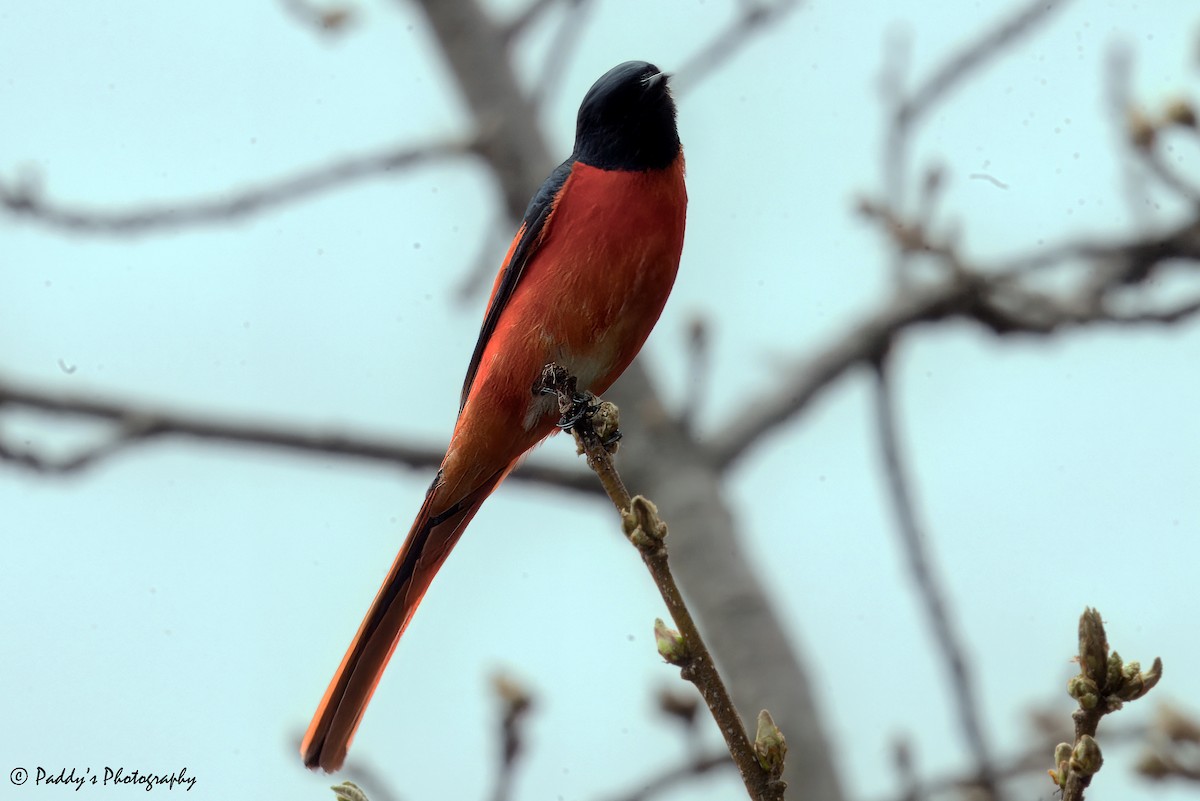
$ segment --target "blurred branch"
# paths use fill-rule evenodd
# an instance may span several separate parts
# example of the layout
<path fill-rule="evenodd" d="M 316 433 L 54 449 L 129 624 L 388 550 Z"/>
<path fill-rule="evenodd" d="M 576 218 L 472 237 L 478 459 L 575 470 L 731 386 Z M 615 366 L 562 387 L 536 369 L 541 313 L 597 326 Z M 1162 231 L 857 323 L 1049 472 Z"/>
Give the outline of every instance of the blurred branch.
<path fill-rule="evenodd" d="M 1052 750 L 1061 733 L 1055 728 L 1055 733 L 1040 730 L 1031 733 L 1029 744 L 1020 750 L 997 759 L 994 764 L 994 777 L 998 785 L 1025 777 L 1037 777 L 1043 781 L 1047 751 Z M 888 796 L 886 801 L 910 801 L 947 796 L 955 798 L 973 798 L 971 794 L 964 791 L 977 785 L 977 776 L 953 771 L 925 779 L 918 779 L 915 787 L 907 788 L 895 795 Z M 1116 728 L 1105 736 L 1110 742 L 1129 744 L 1143 742 L 1153 731 L 1152 727 L 1142 724 Z"/>
<path fill-rule="evenodd" d="M 465 140 L 386 148 L 377 152 L 351 157 L 303 170 L 294 175 L 256 186 L 225 193 L 213 198 L 157 203 L 124 210 L 90 209 L 46 200 L 41 189 L 28 179 L 8 184 L 0 180 L 0 210 L 50 227 L 87 233 L 133 235 L 197 225 L 218 224 L 247 218 L 255 214 L 358 181 L 425 164 L 462 158 L 479 150 L 478 142 Z"/>
<path fill-rule="evenodd" d="M 565 74 L 568 57 L 577 49 L 577 44 L 585 29 L 585 18 L 592 5 L 592 0 L 567 0 L 569 7 L 565 12 L 545 57 L 540 71 L 542 76 L 533 90 L 531 99 L 535 106 L 542 106 L 556 89 L 559 82 Z"/>
<path fill-rule="evenodd" d="M 955 54 L 944 60 L 928 79 L 899 103 L 893 111 L 901 125 L 911 126 L 917 119 L 943 100 L 945 96 L 993 59 L 1000 55 L 1022 37 L 1031 33 L 1054 12 L 1066 6 L 1069 0 L 1034 0 L 1020 9 L 1007 20 L 986 31 Z"/>
<path fill-rule="evenodd" d="M 1200 783 L 1200 722 L 1184 713 L 1180 708 L 1163 704 L 1158 711 L 1147 751 L 1138 760 L 1137 771 L 1144 776 L 1157 781 L 1174 778 Z M 1111 738 L 1106 729 L 1106 739 Z"/>
<path fill-rule="evenodd" d="M 501 729 L 501 754 L 491 801 L 507 801 L 511 798 L 517 760 L 524 748 L 523 723 L 533 705 L 533 697 L 527 689 L 510 676 L 503 674 L 493 676 L 492 684 L 495 694 L 502 704 Z"/>
<path fill-rule="evenodd" d="M 502 27 L 501 32 L 504 41 L 509 44 L 516 38 L 532 26 L 541 15 L 556 3 L 565 0 L 530 0 L 525 8 L 521 11 Z"/>
<path fill-rule="evenodd" d="M 357 10 L 348 2 L 331 3 L 325 6 L 318 5 L 310 0 L 282 0 L 283 7 L 293 18 L 306 27 L 322 35 L 331 36 L 345 33 L 353 24 L 358 16 Z"/>
<path fill-rule="evenodd" d="M 922 117 L 939 103 L 951 92 L 989 62 L 1003 53 L 1022 37 L 1031 33 L 1055 11 L 1066 4 L 1068 0 L 1033 0 L 1007 20 L 988 30 L 941 63 L 925 81 L 911 92 L 904 92 L 905 59 L 900 50 L 908 51 L 902 43 L 896 43 L 890 56 L 885 62 L 881 85 L 885 103 L 888 107 L 889 119 L 883 154 L 884 196 L 889 206 L 899 214 L 906 208 L 904 186 L 909 167 L 909 145 L 912 132 Z M 897 278 L 904 278 L 901 272 L 906 254 L 897 250 L 895 268 Z"/>
<path fill-rule="evenodd" d="M 1144 175 L 1148 174 L 1180 199 L 1194 208 L 1200 208 L 1200 188 L 1172 167 L 1163 156 L 1160 140 L 1172 127 L 1190 133 L 1196 145 L 1200 145 L 1196 110 L 1189 101 L 1179 98 L 1167 104 L 1159 114 L 1151 116 L 1135 106 L 1131 98 L 1133 56 L 1125 47 L 1115 46 L 1109 52 L 1106 65 L 1106 91 L 1113 116 L 1121 127 L 1127 152 L 1142 169 L 1143 175 L 1126 175 L 1132 193 L 1145 192 Z M 1136 195 L 1131 199 L 1134 208 L 1139 208 Z"/>
<path fill-rule="evenodd" d="M 972 674 L 968 667 L 964 646 L 951 621 L 944 587 L 935 570 L 925 543 L 927 538 L 918 520 L 907 470 L 902 455 L 889 372 L 888 352 L 876 354 L 875 363 L 877 381 L 875 391 L 877 427 L 889 492 L 901 539 L 901 548 L 907 559 L 909 570 L 950 677 L 960 727 L 973 757 L 976 774 L 972 782 L 989 799 L 1000 798 L 993 761 L 986 738 L 981 709 Z"/>
<path fill-rule="evenodd" d="M 925 231 L 905 224 L 880 207 L 865 202 L 863 212 L 881 226 L 900 246 L 943 260 L 949 274 L 935 285 L 901 290 L 779 380 L 776 389 L 745 408 L 708 445 L 711 461 L 725 470 L 775 428 L 796 417 L 819 394 L 854 367 L 867 364 L 895 338 L 918 325 L 958 318 L 976 322 L 997 335 L 1016 334 L 1050 335 L 1066 328 L 1097 324 L 1130 325 L 1170 325 L 1190 320 L 1200 312 L 1200 297 L 1192 297 L 1158 310 L 1123 312 L 1112 307 L 1111 296 L 1126 285 L 1142 283 L 1164 263 L 1173 261 L 1200 262 L 1200 216 L 1165 232 L 1113 243 L 1073 243 L 1017 258 L 1001 258 L 992 266 L 969 266 L 952 245 L 927 240 Z M 1071 290 L 1037 289 L 1026 279 L 1051 267 L 1081 262 L 1084 278 Z"/>
<path fill-rule="evenodd" d="M 749 0 L 740 4 L 739 14 L 712 39 L 689 57 L 674 73 L 671 82 L 675 93 L 682 95 L 701 82 L 712 72 L 723 65 L 758 34 L 784 18 L 802 5 L 803 0 L 774 0 L 770 2 L 759 0 Z"/>
<path fill-rule="evenodd" d="M 521 87 L 509 61 L 506 32 L 476 0 L 418 0 L 417 5 L 425 15 L 445 59 L 454 73 L 460 91 L 473 117 L 476 129 L 484 133 L 479 152 L 489 165 L 504 198 L 504 206 L 510 219 L 520 220 L 532 195 L 555 164 L 538 121 L 537 110 L 531 98 Z"/>
<path fill-rule="evenodd" d="M 711 335 L 708 321 L 705 317 L 697 315 L 689 321 L 686 346 L 685 378 L 684 385 L 686 389 L 683 403 L 678 415 L 679 423 L 690 435 L 696 432 L 701 408 L 711 389 L 712 363 Z"/>
<path fill-rule="evenodd" d="M 35 472 L 64 474 L 79 472 L 129 448 L 145 445 L 160 438 L 171 437 L 218 441 L 243 445 L 259 445 L 315 454 L 373 460 L 413 469 L 436 469 L 441 463 L 445 449 L 410 446 L 395 442 L 387 442 L 380 436 L 309 432 L 267 423 L 249 423 L 198 414 L 173 412 L 121 401 L 101 400 L 89 396 L 57 394 L 22 387 L 8 381 L 0 381 L 0 409 L 20 407 L 53 414 L 76 416 L 115 423 L 116 430 L 111 437 L 97 445 L 65 458 L 43 456 L 28 448 L 18 449 L 0 436 L 0 459 Z M 512 473 L 513 478 L 595 496 L 599 494 L 592 477 L 584 471 L 527 463 Z"/>
<path fill-rule="evenodd" d="M 469 268 L 458 278 L 452 291 L 455 302 L 465 304 L 486 289 L 490 290 L 497 270 L 496 263 L 496 252 L 503 252 L 512 235 L 507 215 L 496 213 L 485 229 L 474 258 L 471 261 Z"/>
<path fill-rule="evenodd" d="M 641 784 L 638 789 L 625 794 L 613 796 L 609 801 L 647 801 L 655 796 L 677 788 L 691 779 L 702 777 L 716 770 L 735 767 L 727 751 L 714 752 L 705 754 L 697 754 L 679 765 L 666 770 L 659 775 Z"/>

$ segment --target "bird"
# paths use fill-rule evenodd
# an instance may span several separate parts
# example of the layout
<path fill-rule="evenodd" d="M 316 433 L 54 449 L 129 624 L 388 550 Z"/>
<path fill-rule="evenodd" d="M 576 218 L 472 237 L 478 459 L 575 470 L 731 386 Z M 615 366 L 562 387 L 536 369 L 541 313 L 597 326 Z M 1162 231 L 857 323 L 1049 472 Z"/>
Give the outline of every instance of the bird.
<path fill-rule="evenodd" d="M 496 276 L 462 389 L 458 415 L 445 456 L 395 560 L 325 692 L 300 746 L 305 766 L 333 773 L 343 765 L 353 736 L 399 640 L 435 576 L 478 509 L 529 450 L 558 429 L 558 399 L 536 391 L 543 367 L 552 361 L 575 376 L 579 390 L 602 394 L 632 362 L 657 322 L 676 279 L 684 241 L 687 199 L 684 160 L 668 73 L 645 61 L 627 61 L 607 71 L 586 93 L 578 111 L 573 152 L 549 176 L 534 195 Z"/>

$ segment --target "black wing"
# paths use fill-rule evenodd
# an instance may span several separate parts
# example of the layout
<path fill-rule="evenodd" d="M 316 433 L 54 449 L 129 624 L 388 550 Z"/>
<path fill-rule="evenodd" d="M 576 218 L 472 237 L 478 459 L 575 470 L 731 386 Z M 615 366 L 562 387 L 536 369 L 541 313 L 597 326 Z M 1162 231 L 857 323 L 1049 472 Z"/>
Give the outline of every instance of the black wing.
<path fill-rule="evenodd" d="M 575 160 L 573 156 L 553 171 L 535 194 L 525 212 L 520 237 L 509 260 L 502 268 L 501 278 L 484 318 L 475 348 L 468 367 L 461 395 L 459 414 L 465 405 L 485 349 L 507 304 L 520 280 L 525 268 L 539 247 L 545 226 L 553 211 L 560 192 L 572 170 Z"/>

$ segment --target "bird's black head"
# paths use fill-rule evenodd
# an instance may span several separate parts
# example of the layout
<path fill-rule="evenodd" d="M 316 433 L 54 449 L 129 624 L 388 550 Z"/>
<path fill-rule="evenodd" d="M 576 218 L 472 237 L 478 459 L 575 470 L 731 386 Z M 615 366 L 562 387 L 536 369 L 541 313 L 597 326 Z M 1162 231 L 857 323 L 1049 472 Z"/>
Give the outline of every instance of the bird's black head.
<path fill-rule="evenodd" d="M 616 66 L 600 78 L 587 93 L 578 112 L 574 157 L 586 164 L 608 170 L 640 170 L 665 168 L 671 164 L 679 153 L 680 145 L 676 124 L 676 108 L 668 87 L 668 76 L 651 63 L 631 61 Z"/>

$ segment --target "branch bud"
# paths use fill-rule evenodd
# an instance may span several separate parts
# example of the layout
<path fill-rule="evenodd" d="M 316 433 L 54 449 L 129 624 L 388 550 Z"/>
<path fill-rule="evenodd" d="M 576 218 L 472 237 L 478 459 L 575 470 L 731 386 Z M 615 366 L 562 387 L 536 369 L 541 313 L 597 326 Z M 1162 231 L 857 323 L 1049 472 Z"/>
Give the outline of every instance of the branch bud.
<path fill-rule="evenodd" d="M 627 537 L 642 551 L 652 551 L 658 549 L 667 534 L 667 526 L 660 518 L 656 506 L 643 496 L 638 495 L 631 499 L 630 507 L 622 513 L 622 526 Z"/>
<path fill-rule="evenodd" d="M 1170 102 L 1164 111 L 1164 124 L 1190 128 L 1197 128 L 1197 116 L 1194 108 L 1188 100 L 1183 98 L 1177 98 Z"/>
<path fill-rule="evenodd" d="M 1079 642 L 1079 659 L 1083 676 L 1093 681 L 1096 687 L 1107 678 L 1108 646 L 1102 619 L 1098 611 L 1088 606 L 1080 617 L 1078 634 Z"/>
<path fill-rule="evenodd" d="M 1055 768 L 1046 771 L 1057 787 L 1065 788 L 1069 771 L 1069 764 L 1072 752 L 1072 744 L 1063 742 L 1056 746 L 1054 754 L 1054 760 Z"/>
<path fill-rule="evenodd" d="M 1121 678 L 1115 689 L 1116 696 L 1124 701 L 1132 701 L 1140 698 L 1147 694 L 1158 682 L 1162 675 L 1162 663 L 1160 658 L 1156 658 L 1149 671 L 1142 672 L 1139 661 L 1132 661 L 1126 665 Z"/>
<path fill-rule="evenodd" d="M 1068 694 L 1079 702 L 1081 708 L 1088 710 L 1094 709 L 1099 700 L 1099 692 L 1096 683 L 1092 680 L 1082 675 L 1077 675 L 1070 679 L 1067 686 Z"/>
<path fill-rule="evenodd" d="M 1085 775 L 1092 775 L 1099 771 L 1103 763 L 1103 758 L 1098 745 L 1094 738 L 1089 735 L 1083 734 L 1079 738 L 1071 754 L 1069 766 L 1072 771 L 1077 771 Z"/>
<path fill-rule="evenodd" d="M 654 626 L 654 632 L 657 650 L 664 660 L 672 665 L 681 666 L 689 659 L 690 655 L 685 641 L 678 631 L 668 628 L 662 618 L 656 618 Z"/>
<path fill-rule="evenodd" d="M 606 444 L 619 430 L 619 409 L 614 403 L 607 401 L 600 401 L 591 419 L 594 431 L 601 442 Z M 613 441 L 611 445 L 606 445 L 606 449 L 611 453 L 616 453 L 618 442 Z"/>
<path fill-rule="evenodd" d="M 754 745 L 754 751 L 762 768 L 773 778 L 777 778 L 782 775 L 787 749 L 786 739 L 781 731 L 774 722 L 768 710 L 761 710 L 757 722 L 757 729 Z"/>
<path fill-rule="evenodd" d="M 351 781 L 346 781 L 342 783 L 331 787 L 338 801 L 368 801 L 367 797 L 363 790 Z"/>

